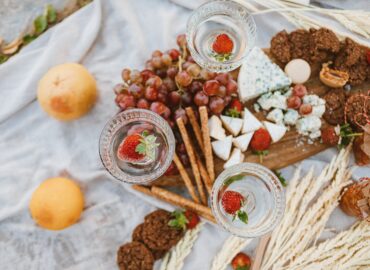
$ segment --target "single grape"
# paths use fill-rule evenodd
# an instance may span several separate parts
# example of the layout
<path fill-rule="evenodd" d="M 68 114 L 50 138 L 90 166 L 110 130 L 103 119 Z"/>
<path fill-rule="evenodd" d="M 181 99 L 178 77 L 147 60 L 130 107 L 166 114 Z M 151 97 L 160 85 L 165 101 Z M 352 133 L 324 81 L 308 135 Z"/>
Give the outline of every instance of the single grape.
<path fill-rule="evenodd" d="M 200 73 L 200 77 L 204 79 L 205 80 L 211 80 L 216 77 L 216 73 L 205 70 L 207 69 L 202 69 Z"/>
<path fill-rule="evenodd" d="M 224 100 L 220 97 L 216 96 L 212 96 L 210 99 L 209 104 L 210 111 L 214 114 L 219 115 L 221 114 L 225 107 L 225 105 Z"/>
<path fill-rule="evenodd" d="M 162 63 L 161 58 L 160 56 L 156 56 L 152 58 L 152 63 L 154 67 L 158 69 L 162 67 Z"/>
<path fill-rule="evenodd" d="M 222 84 L 219 88 L 218 93 L 217 91 L 217 95 L 221 97 L 225 97 L 227 90 L 226 92 L 226 87 L 223 85 Z"/>
<path fill-rule="evenodd" d="M 144 90 L 142 86 L 134 83 L 129 86 L 128 90 L 131 95 L 137 99 L 143 97 L 144 93 Z"/>
<path fill-rule="evenodd" d="M 113 89 L 113 90 L 115 94 L 119 94 L 123 92 L 126 88 L 124 84 L 118 83 L 120 84 L 116 84 Z"/>
<path fill-rule="evenodd" d="M 203 88 L 203 83 L 199 81 L 193 81 L 188 88 L 191 93 L 194 94 L 197 92 L 202 90 Z"/>
<path fill-rule="evenodd" d="M 162 84 L 162 79 L 159 77 L 155 75 L 151 77 L 146 81 L 145 85 L 147 86 L 151 86 L 157 88 Z"/>
<path fill-rule="evenodd" d="M 293 95 L 301 98 L 307 94 L 307 89 L 304 85 L 300 84 L 298 84 L 293 87 Z"/>
<path fill-rule="evenodd" d="M 175 107 L 179 105 L 181 100 L 181 95 L 176 91 L 171 91 L 168 95 L 168 100 L 169 104 L 171 107 Z"/>
<path fill-rule="evenodd" d="M 226 86 L 230 79 L 230 75 L 227 73 L 218 73 L 215 78 L 215 80 L 216 80 L 222 85 Z"/>
<path fill-rule="evenodd" d="M 189 62 L 184 62 L 182 65 L 182 69 L 184 70 L 188 70 L 186 69 L 191 65 L 193 64 Z"/>
<path fill-rule="evenodd" d="M 129 108 L 134 108 L 136 106 L 135 99 L 132 95 L 126 94 L 119 94 L 118 96 L 117 94 L 116 101 L 117 105 L 123 110 L 125 110 Z"/>
<path fill-rule="evenodd" d="M 132 70 L 130 74 L 130 79 L 131 83 L 141 83 L 142 81 L 141 75 L 139 71 L 137 70 Z"/>
<path fill-rule="evenodd" d="M 160 57 L 164 54 L 159 50 L 156 50 L 152 52 L 152 56 L 153 58 L 156 57 Z"/>
<path fill-rule="evenodd" d="M 188 55 L 186 59 L 186 61 L 193 63 L 196 63 L 192 56 L 190 55 Z"/>
<path fill-rule="evenodd" d="M 236 81 L 232 79 L 230 79 L 227 84 L 226 87 L 226 91 L 227 95 L 229 95 L 233 96 L 237 95 L 238 85 Z"/>
<path fill-rule="evenodd" d="M 202 91 L 198 91 L 195 95 L 194 98 L 194 102 L 198 107 L 207 105 L 209 101 L 209 97 Z"/>
<path fill-rule="evenodd" d="M 160 92 L 159 91 L 157 99 L 158 101 L 163 103 L 166 104 L 168 103 L 168 98 L 166 93 Z"/>
<path fill-rule="evenodd" d="M 299 113 L 302 115 L 306 115 L 311 113 L 312 111 L 312 105 L 310 104 L 302 104 L 299 108 Z"/>
<path fill-rule="evenodd" d="M 142 98 L 138 100 L 136 106 L 137 108 L 144 109 L 148 109 L 150 108 L 150 104 L 146 99 Z"/>
<path fill-rule="evenodd" d="M 178 72 L 178 68 L 176 67 L 169 67 L 167 70 L 167 76 L 172 79 L 175 79 L 175 75 L 176 76 Z"/>
<path fill-rule="evenodd" d="M 166 69 L 157 69 L 155 72 L 155 74 L 159 77 L 163 79 L 167 76 L 167 72 Z"/>
<path fill-rule="evenodd" d="M 183 72 L 179 72 L 176 76 L 175 79 L 178 84 L 183 87 L 186 87 L 191 84 L 192 80 L 192 77 L 185 71 L 181 71 Z"/>
<path fill-rule="evenodd" d="M 155 75 L 155 74 L 152 70 L 146 69 L 144 71 L 143 69 L 140 73 L 142 78 L 142 82 L 145 84 L 147 80 L 151 77 Z"/>
<path fill-rule="evenodd" d="M 181 101 L 182 105 L 187 106 L 191 105 L 192 103 L 192 95 L 188 92 L 184 92 L 181 96 Z"/>
<path fill-rule="evenodd" d="M 148 71 L 149 70 L 154 70 L 154 67 L 151 60 L 148 60 L 147 62 L 146 60 L 145 67 Z"/>
<path fill-rule="evenodd" d="M 162 64 L 165 66 L 170 66 L 172 63 L 172 59 L 170 55 L 168 54 L 163 54 L 161 57 Z"/>
<path fill-rule="evenodd" d="M 169 91 L 173 91 L 177 90 L 177 87 L 175 82 L 171 79 L 167 77 L 167 78 L 164 79 L 162 83 L 165 85 L 168 90 Z"/>
<path fill-rule="evenodd" d="M 232 99 L 232 97 L 230 96 L 225 96 L 224 99 L 225 107 L 229 105 Z"/>
<path fill-rule="evenodd" d="M 220 86 L 219 82 L 216 80 L 207 80 L 203 85 L 203 91 L 209 96 L 213 96 L 218 94 Z"/>
<path fill-rule="evenodd" d="M 186 38 L 185 34 L 181 34 L 177 36 L 177 43 L 180 48 L 184 48 L 186 45 Z"/>
<path fill-rule="evenodd" d="M 200 73 L 201 69 L 197 64 L 192 63 L 192 64 L 189 65 L 186 70 L 190 75 L 194 77 L 198 77 Z M 189 63 L 191 62 L 186 62 Z"/>
<path fill-rule="evenodd" d="M 288 108 L 296 109 L 300 108 L 300 107 L 302 103 L 301 99 L 297 96 L 292 96 L 287 99 L 287 104 Z"/>
<path fill-rule="evenodd" d="M 168 119 L 171 114 L 171 112 L 169 108 L 161 102 L 153 102 L 150 106 L 150 110 L 158 114 L 163 117 L 163 118 Z"/>
<path fill-rule="evenodd" d="M 157 89 L 158 89 L 158 92 L 166 95 L 170 92 L 165 84 L 161 84 Z"/>
<path fill-rule="evenodd" d="M 122 70 L 121 76 L 123 80 L 123 81 L 128 82 L 130 80 L 130 76 L 131 70 L 126 68 Z"/>
<path fill-rule="evenodd" d="M 182 108 L 181 107 L 177 109 L 174 113 L 173 118 L 175 122 L 178 118 L 182 118 L 185 125 L 186 124 L 187 124 L 188 119 L 186 113 L 186 111 Z"/>
<path fill-rule="evenodd" d="M 144 94 L 146 99 L 150 101 L 154 101 L 157 100 L 158 96 L 158 91 L 155 87 L 149 86 L 148 85 L 145 89 L 145 93 Z"/>
<path fill-rule="evenodd" d="M 172 49 L 168 51 L 168 53 L 172 59 L 173 61 L 177 61 L 180 55 L 180 52 L 176 49 Z"/>

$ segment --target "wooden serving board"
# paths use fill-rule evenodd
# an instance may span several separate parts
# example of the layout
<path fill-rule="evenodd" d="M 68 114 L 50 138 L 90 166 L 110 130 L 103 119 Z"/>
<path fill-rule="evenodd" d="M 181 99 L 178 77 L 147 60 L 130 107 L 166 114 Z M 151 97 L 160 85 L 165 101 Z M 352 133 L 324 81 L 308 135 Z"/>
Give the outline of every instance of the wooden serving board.
<path fill-rule="evenodd" d="M 320 152 L 330 147 L 323 144 L 318 140 L 311 144 L 306 141 L 297 132 L 293 126 L 290 131 L 288 131 L 282 139 L 276 143 L 272 144 L 268 150 L 269 151 L 268 155 L 263 158 L 263 165 L 273 170 L 283 168 L 303 160 Z M 308 94 L 314 94 L 322 96 L 331 89 L 320 82 L 319 76 L 320 66 L 315 66 L 310 68 L 312 68 L 312 72 L 310 80 L 305 84 L 308 90 Z M 154 182 L 153 185 L 168 186 L 179 186 L 183 185 L 183 181 L 180 175 L 176 175 L 174 176 L 163 176 Z M 214 156 L 214 160 L 216 176 L 224 170 L 223 167 L 224 161 Z M 255 155 L 249 150 L 243 154 L 245 154 L 245 162 L 250 162 L 259 163 L 259 157 Z M 370 82 L 368 81 L 360 86 L 353 88 L 351 92 L 365 91 L 370 88 Z M 245 104 L 253 113 L 252 105 L 255 103 L 255 99 Z M 254 114 L 260 120 L 266 120 L 262 112 Z M 269 53 L 269 49 L 263 50 L 268 54 L 273 61 L 274 60 Z M 188 170 L 189 175 L 193 176 L 190 167 Z"/>

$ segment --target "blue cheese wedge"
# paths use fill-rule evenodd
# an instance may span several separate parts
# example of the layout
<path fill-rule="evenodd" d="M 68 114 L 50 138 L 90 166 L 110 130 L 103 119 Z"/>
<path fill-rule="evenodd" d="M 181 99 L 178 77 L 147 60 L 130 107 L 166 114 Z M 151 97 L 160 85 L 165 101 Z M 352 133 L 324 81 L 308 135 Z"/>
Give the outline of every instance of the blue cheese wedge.
<path fill-rule="evenodd" d="M 285 124 L 290 126 L 294 126 L 299 118 L 300 117 L 298 111 L 297 111 L 293 109 L 288 109 L 284 116 L 284 122 Z"/>
<path fill-rule="evenodd" d="M 263 109 L 267 111 L 271 109 L 272 108 L 276 108 L 284 110 L 288 109 L 287 108 L 287 97 L 283 95 L 280 91 L 276 91 L 273 93 L 267 93 L 262 95 L 257 101 L 257 102 L 262 108 Z"/>
<path fill-rule="evenodd" d="M 254 47 L 250 53 L 247 57 L 239 72 L 238 81 L 238 86 L 239 98 L 244 102 L 253 98 L 260 96 L 261 94 L 283 88 L 288 86 L 291 84 L 291 80 L 284 72 L 279 66 L 272 62 L 264 52 L 258 47 Z"/>
<path fill-rule="evenodd" d="M 282 124 L 283 123 L 284 115 L 282 110 L 277 108 L 275 109 L 274 109 L 267 114 L 267 120 L 269 120 L 278 124 Z"/>
<path fill-rule="evenodd" d="M 312 115 L 308 115 L 310 116 L 304 117 L 299 119 L 296 124 L 296 128 L 299 134 L 307 136 L 310 136 L 312 133 L 314 138 L 318 133 L 319 130 L 320 132 L 321 124 L 322 124 L 320 118 L 316 116 Z"/>

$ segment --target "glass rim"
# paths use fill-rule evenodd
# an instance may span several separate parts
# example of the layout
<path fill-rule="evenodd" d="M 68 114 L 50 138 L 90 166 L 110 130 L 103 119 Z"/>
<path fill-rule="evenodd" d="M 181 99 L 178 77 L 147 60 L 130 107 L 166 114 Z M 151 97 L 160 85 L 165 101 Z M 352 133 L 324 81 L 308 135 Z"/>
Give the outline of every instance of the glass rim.
<path fill-rule="evenodd" d="M 186 38 L 189 50 L 191 55 L 197 64 L 204 68 L 206 68 L 211 71 L 218 72 L 227 72 L 235 69 L 242 65 L 242 64 L 248 55 L 250 51 L 254 46 L 256 37 L 256 29 L 257 29 L 255 21 L 252 15 L 245 6 L 237 2 L 230 0 L 217 0 L 204 3 L 198 7 L 192 12 L 187 21 L 186 30 Z M 207 11 L 208 7 L 216 4 L 225 5 L 231 5 L 238 9 L 242 9 L 244 14 L 243 17 L 240 17 L 240 20 L 248 24 L 251 28 L 251 39 L 249 40 L 249 44 L 245 51 L 243 55 L 240 59 L 236 61 L 214 62 L 211 64 L 214 66 L 218 66 L 218 68 L 209 68 L 206 61 L 203 58 L 195 49 L 192 45 L 193 41 L 191 35 L 190 35 L 192 27 L 192 20 L 198 15 L 203 12 Z M 213 12 L 208 17 L 214 15 L 219 14 L 219 12 Z"/>
<path fill-rule="evenodd" d="M 210 198 L 211 210 L 216 219 L 217 223 L 223 227 L 227 231 L 236 236 L 246 238 L 256 238 L 265 235 L 275 229 L 282 219 L 284 214 L 286 205 L 285 192 L 283 186 L 278 178 L 271 170 L 264 166 L 257 163 L 243 162 L 230 167 L 226 169 L 218 176 L 214 182 Z M 228 178 L 239 173 L 243 173 L 243 172 L 252 174 L 259 178 L 263 181 L 267 181 L 271 184 L 270 188 L 275 186 L 276 187 L 271 189 L 274 199 L 274 207 L 271 219 L 273 221 L 265 224 L 260 227 L 253 230 L 244 230 L 240 228 L 237 228 L 228 221 L 226 219 L 219 209 L 218 193 L 227 177 Z"/>
<path fill-rule="evenodd" d="M 120 112 L 111 118 L 105 125 L 100 135 L 99 142 L 99 153 L 101 161 L 106 170 L 118 181 L 134 184 L 149 184 L 163 175 L 171 164 L 175 151 L 175 138 L 171 128 L 165 119 L 156 113 L 149 110 L 134 108 Z M 143 121 L 154 125 L 164 134 L 168 147 L 168 151 L 163 165 L 148 174 L 138 176 L 126 173 L 119 168 L 116 161 L 112 157 L 110 148 L 116 134 L 123 125 L 123 122 L 125 125 L 136 121 Z M 122 118 L 134 113 L 139 113 L 140 117 L 136 118 L 124 119 Z"/>

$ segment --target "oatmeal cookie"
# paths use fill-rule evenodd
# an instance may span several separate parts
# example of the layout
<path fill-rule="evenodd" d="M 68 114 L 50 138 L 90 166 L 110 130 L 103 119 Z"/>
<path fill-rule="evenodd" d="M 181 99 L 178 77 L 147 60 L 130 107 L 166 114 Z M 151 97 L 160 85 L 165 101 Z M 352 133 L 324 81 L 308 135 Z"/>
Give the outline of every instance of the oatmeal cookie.
<path fill-rule="evenodd" d="M 142 224 L 139 224 L 134 230 L 132 236 L 132 240 L 135 241 L 140 242 L 144 244 L 143 238 L 142 237 L 142 233 L 144 226 L 143 222 Z M 168 250 L 160 250 L 152 249 L 148 248 L 151 252 L 155 260 L 161 259 L 165 254 Z"/>
<path fill-rule="evenodd" d="M 285 64 L 291 60 L 290 45 L 288 33 L 284 30 L 275 35 L 271 40 L 271 52 L 274 57 L 280 62 L 284 64 Z"/>
<path fill-rule="evenodd" d="M 294 31 L 289 34 L 290 48 L 291 58 L 293 59 L 300 58 L 306 60 L 308 63 L 310 59 L 309 47 L 310 33 L 307 31 L 303 29 L 299 29 L 295 31 Z"/>
<path fill-rule="evenodd" d="M 334 58 L 334 53 L 338 52 L 340 48 L 340 44 L 339 40 L 334 33 L 330 30 L 325 28 L 316 29 L 310 28 L 310 40 L 309 45 L 310 59 L 312 63 L 321 63 L 329 61 Z"/>
<path fill-rule="evenodd" d="M 346 110 L 345 108 L 346 119 L 351 125 L 353 127 L 357 130 L 361 131 L 362 130 L 361 126 L 365 126 L 368 122 L 370 118 L 370 93 L 368 94 L 355 94 L 348 98 L 347 102 L 346 103 Z"/>
<path fill-rule="evenodd" d="M 326 109 L 324 114 L 323 117 L 329 124 L 334 125 L 340 124 L 340 125 L 344 123 L 344 111 L 346 99 L 345 94 L 343 89 L 331 89 L 323 98 L 325 99 L 326 103 L 325 102 Z"/>
<path fill-rule="evenodd" d="M 360 59 L 360 58 L 364 53 L 360 45 L 355 42 L 349 38 L 346 38 L 344 42 L 345 43 L 342 43 L 341 49 L 337 56 L 336 57 L 334 63 L 335 66 L 343 66 L 348 67 L 353 65 L 357 63 Z"/>
<path fill-rule="evenodd" d="M 146 246 L 151 249 L 160 250 L 169 250 L 172 246 L 176 245 L 178 241 L 182 238 L 184 233 L 183 230 L 177 229 L 169 226 L 168 224 L 172 217 L 170 213 L 164 210 L 157 210 L 146 216 L 143 227 L 142 236 L 143 241 Z"/>
<path fill-rule="evenodd" d="M 349 76 L 349 83 L 352 85 L 357 85 L 361 84 L 369 78 L 370 74 L 370 67 L 367 62 L 365 55 L 366 54 L 362 54 L 359 59 L 357 63 L 351 66 L 347 66 L 342 64 L 338 65 L 334 65 L 334 68 L 339 70 L 348 72 Z"/>
<path fill-rule="evenodd" d="M 117 263 L 120 270 L 152 270 L 154 263 L 154 259 L 149 249 L 143 244 L 139 242 L 133 242 L 127 243 L 120 247 L 117 252 Z"/>

